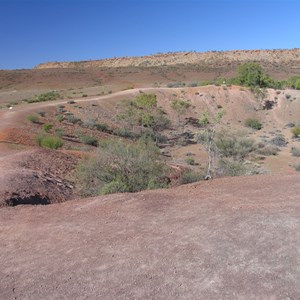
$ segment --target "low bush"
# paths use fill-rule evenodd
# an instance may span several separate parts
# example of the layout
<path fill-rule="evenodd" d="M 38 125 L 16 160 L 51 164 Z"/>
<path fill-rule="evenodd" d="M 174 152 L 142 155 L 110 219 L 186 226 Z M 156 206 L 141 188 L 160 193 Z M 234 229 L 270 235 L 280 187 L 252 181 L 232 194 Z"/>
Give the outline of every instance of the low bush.
<path fill-rule="evenodd" d="M 27 116 L 27 118 L 30 122 L 35 123 L 39 123 L 39 117 L 36 115 L 31 115 Z"/>
<path fill-rule="evenodd" d="M 67 121 L 73 124 L 81 123 L 82 122 L 80 118 L 76 117 L 73 115 L 68 115 L 67 117 Z"/>
<path fill-rule="evenodd" d="M 294 166 L 294 167 L 296 171 L 300 171 L 300 163 L 299 163 L 295 165 Z"/>
<path fill-rule="evenodd" d="M 188 84 L 188 87 L 197 87 L 198 86 L 198 82 L 192 82 Z"/>
<path fill-rule="evenodd" d="M 192 171 L 193 170 L 185 170 L 181 175 L 179 179 L 179 183 L 182 184 L 187 184 L 196 182 L 200 181 L 204 179 L 204 175 L 200 173 Z"/>
<path fill-rule="evenodd" d="M 200 126 L 203 127 L 204 127 L 209 124 L 209 116 L 208 111 L 203 111 L 205 112 L 202 112 L 200 116 L 198 121 Z"/>
<path fill-rule="evenodd" d="M 48 133 L 53 127 L 53 125 L 49 123 L 47 123 L 43 125 L 43 129 L 46 130 L 44 131 Z"/>
<path fill-rule="evenodd" d="M 210 85 L 213 83 L 210 81 L 203 81 L 199 83 L 199 86 L 205 86 Z"/>
<path fill-rule="evenodd" d="M 30 103 L 42 102 L 55 100 L 59 98 L 60 98 L 60 94 L 58 92 L 54 91 L 49 91 L 51 92 L 44 93 L 39 95 L 32 99 L 27 99 L 27 102 Z"/>
<path fill-rule="evenodd" d="M 113 134 L 121 137 L 128 138 L 137 138 L 138 136 L 137 134 L 125 128 L 118 128 L 114 130 L 113 129 Z"/>
<path fill-rule="evenodd" d="M 45 148 L 56 149 L 57 149 L 63 146 L 63 142 L 62 141 L 59 137 L 55 136 L 47 136 L 39 135 L 36 137 L 36 141 L 38 145 Z"/>
<path fill-rule="evenodd" d="M 261 142 L 258 146 L 257 153 L 264 156 L 269 156 L 274 155 L 274 156 L 278 154 L 279 150 L 279 148 L 273 145 L 262 143 Z"/>
<path fill-rule="evenodd" d="M 94 129 L 96 122 L 94 119 L 91 119 L 89 120 L 84 123 L 84 127 L 86 127 L 90 129 Z"/>
<path fill-rule="evenodd" d="M 59 137 L 61 138 L 64 134 L 64 130 L 60 128 L 59 128 L 55 130 L 55 134 Z"/>
<path fill-rule="evenodd" d="M 262 125 L 260 121 L 256 119 L 250 118 L 249 118 L 245 120 L 245 126 L 248 127 L 249 127 L 256 130 L 260 130 L 262 127 Z"/>
<path fill-rule="evenodd" d="M 56 117 L 57 121 L 62 122 L 64 120 L 64 116 L 62 115 L 57 115 Z"/>
<path fill-rule="evenodd" d="M 174 82 L 172 83 L 168 83 L 167 86 L 169 88 L 175 88 L 184 87 L 185 85 L 185 83 L 181 82 Z"/>
<path fill-rule="evenodd" d="M 41 117 L 45 117 L 46 113 L 45 111 L 39 111 L 38 113 Z"/>
<path fill-rule="evenodd" d="M 276 136 L 270 140 L 270 143 L 274 145 L 279 147 L 283 147 L 287 145 L 287 142 L 284 136 L 282 135 L 278 135 Z"/>
<path fill-rule="evenodd" d="M 167 187 L 166 173 L 167 169 L 164 163 L 159 161 L 159 150 L 150 140 L 146 143 L 140 141 L 133 143 L 127 143 L 115 140 L 107 140 L 101 144 L 94 157 L 83 161 L 78 168 L 78 179 L 82 189 L 82 194 L 86 196 L 123 192 L 136 192 L 142 190 Z"/>
<path fill-rule="evenodd" d="M 293 127 L 291 130 L 291 131 L 293 135 L 293 137 L 295 137 L 296 138 L 300 136 L 300 126 L 295 126 L 297 127 Z"/>
<path fill-rule="evenodd" d="M 244 166 L 242 162 L 238 161 L 233 161 L 226 159 L 222 159 L 218 161 L 218 171 L 219 175 L 224 176 L 238 176 L 245 175 L 247 171 L 246 167 Z"/>
<path fill-rule="evenodd" d="M 186 163 L 189 165 L 195 165 L 195 161 L 194 158 L 190 157 L 189 156 L 186 160 Z"/>
<path fill-rule="evenodd" d="M 286 124 L 286 127 L 292 128 L 295 127 L 295 123 L 294 122 L 290 122 Z"/>
<path fill-rule="evenodd" d="M 107 132 L 109 131 L 108 125 L 103 123 L 96 123 L 94 127 L 94 128 L 98 130 L 98 131 Z"/>
<path fill-rule="evenodd" d="M 249 138 L 244 137 L 243 133 L 229 132 L 223 130 L 216 135 L 215 140 L 215 144 L 218 152 L 221 156 L 226 157 L 231 157 L 235 160 L 240 160 L 246 157 L 252 152 L 256 150 L 256 145 L 254 140 Z"/>
<path fill-rule="evenodd" d="M 97 147 L 98 145 L 98 141 L 95 137 L 87 135 L 85 135 L 81 137 L 80 140 L 82 143 L 93 146 Z"/>
<path fill-rule="evenodd" d="M 291 150 L 292 155 L 296 157 L 300 157 L 300 148 L 294 147 L 292 147 Z"/>

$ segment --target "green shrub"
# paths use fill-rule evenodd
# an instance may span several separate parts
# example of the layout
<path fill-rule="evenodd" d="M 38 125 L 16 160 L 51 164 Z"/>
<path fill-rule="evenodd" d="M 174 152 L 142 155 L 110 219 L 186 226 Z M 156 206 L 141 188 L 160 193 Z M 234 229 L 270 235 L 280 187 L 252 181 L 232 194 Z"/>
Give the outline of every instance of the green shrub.
<path fill-rule="evenodd" d="M 300 78 L 298 78 L 295 83 L 294 86 L 295 89 L 300 90 Z"/>
<path fill-rule="evenodd" d="M 99 131 L 105 132 L 109 131 L 108 125 L 103 123 L 96 123 L 94 127 L 96 129 Z"/>
<path fill-rule="evenodd" d="M 260 65 L 255 63 L 249 62 L 250 63 L 245 63 L 239 66 L 238 69 L 238 74 L 237 79 L 240 85 L 244 86 L 253 87 L 267 87 L 269 82 L 271 81 L 271 79 L 268 75 L 264 73 Z"/>
<path fill-rule="evenodd" d="M 199 86 L 205 86 L 213 84 L 211 83 L 213 82 L 206 80 L 208 81 L 203 81 L 199 83 Z"/>
<path fill-rule="evenodd" d="M 198 82 L 192 82 L 188 84 L 188 87 L 197 87 L 198 86 Z"/>
<path fill-rule="evenodd" d="M 81 123 L 82 122 L 80 118 L 76 117 L 73 115 L 68 115 L 67 117 L 67 121 L 73 124 Z"/>
<path fill-rule="evenodd" d="M 85 135 L 80 138 L 80 139 L 82 143 L 93 146 L 97 147 L 98 145 L 98 141 L 95 137 L 86 135 Z"/>
<path fill-rule="evenodd" d="M 47 123 L 43 125 L 43 129 L 46 130 L 44 131 L 48 133 L 53 127 L 53 125 L 49 123 Z"/>
<path fill-rule="evenodd" d="M 247 171 L 246 167 L 244 166 L 242 162 L 238 161 L 231 161 L 226 159 L 222 159 L 218 161 L 218 171 L 219 175 L 224 176 L 238 176 L 245 175 Z"/>
<path fill-rule="evenodd" d="M 42 102 L 55 100 L 59 98 L 60 98 L 60 96 L 58 92 L 54 91 L 49 91 L 51 92 L 44 93 L 39 95 L 33 99 L 28 99 L 27 102 L 30 103 Z"/>
<path fill-rule="evenodd" d="M 208 111 L 203 111 L 205 112 L 202 112 L 200 116 L 198 121 L 200 126 L 203 127 L 204 127 L 209 124 L 209 116 Z"/>
<path fill-rule="evenodd" d="M 179 179 L 179 183 L 182 184 L 187 184 L 197 182 L 203 180 L 204 178 L 203 174 L 196 172 L 195 172 L 191 170 L 187 170 L 182 173 Z"/>
<path fill-rule="evenodd" d="M 62 115 L 57 115 L 56 117 L 57 121 L 62 122 L 64 120 L 64 116 Z"/>
<path fill-rule="evenodd" d="M 169 88 L 175 88 L 184 87 L 185 85 L 185 83 L 181 82 L 174 82 L 172 83 L 168 83 L 167 86 Z"/>
<path fill-rule="evenodd" d="M 105 140 L 99 147 L 94 157 L 84 161 L 78 166 L 78 179 L 81 186 L 83 195 L 88 196 L 102 194 L 122 192 L 136 192 L 141 190 L 167 187 L 166 174 L 166 168 L 165 164 L 159 161 L 159 150 L 152 141 L 145 143 L 140 141 L 133 143 L 126 143 L 121 141 L 111 140 Z"/>
<path fill-rule="evenodd" d="M 243 159 L 252 152 L 256 150 L 255 140 L 247 138 L 241 133 L 238 133 L 230 132 L 223 130 L 216 135 L 215 140 L 215 144 L 218 151 L 221 156 L 226 157 L 231 157 L 236 160 L 237 159 Z"/>
<path fill-rule="evenodd" d="M 57 149 L 63 146 L 63 142 L 62 141 L 59 137 L 55 136 L 45 136 L 39 135 L 36 137 L 36 141 L 38 145 L 45 148 L 56 149 Z"/>
<path fill-rule="evenodd" d="M 94 129 L 96 122 L 94 119 L 90 119 L 84 123 L 84 126 L 90 129 Z"/>
<path fill-rule="evenodd" d="M 39 117 L 35 115 L 31 115 L 27 116 L 27 118 L 30 122 L 35 123 L 39 123 Z"/>
<path fill-rule="evenodd" d="M 118 128 L 114 130 L 113 129 L 113 134 L 121 137 L 128 138 L 137 138 L 138 136 L 137 134 L 125 128 Z"/>
<path fill-rule="evenodd" d="M 293 127 L 291 130 L 291 131 L 293 135 L 293 137 L 295 137 L 296 138 L 300 136 L 300 126 L 295 126 L 297 127 Z"/>
<path fill-rule="evenodd" d="M 55 130 L 55 134 L 59 137 L 61 138 L 64 134 L 64 130 L 60 128 L 59 128 Z"/>
<path fill-rule="evenodd" d="M 249 118 L 245 120 L 245 126 L 248 127 L 249 127 L 256 130 L 260 130 L 262 127 L 262 125 L 260 121 L 256 119 L 250 118 Z"/>
<path fill-rule="evenodd" d="M 88 95 L 87 94 L 83 94 L 82 97 L 87 97 Z"/>
<path fill-rule="evenodd" d="M 190 165 L 195 165 L 195 161 L 194 158 L 190 157 L 189 156 L 186 160 L 186 163 Z"/>

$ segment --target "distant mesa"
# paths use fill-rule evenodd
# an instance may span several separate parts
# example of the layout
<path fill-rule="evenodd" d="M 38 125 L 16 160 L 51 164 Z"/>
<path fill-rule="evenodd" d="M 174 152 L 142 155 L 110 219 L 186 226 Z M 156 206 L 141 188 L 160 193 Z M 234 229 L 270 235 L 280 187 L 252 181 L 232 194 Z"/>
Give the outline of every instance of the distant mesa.
<path fill-rule="evenodd" d="M 238 50 L 226 51 L 192 52 L 174 52 L 162 54 L 157 54 L 146 56 L 112 58 L 108 59 L 71 62 L 54 62 L 42 63 L 36 66 L 35 69 L 73 68 L 89 68 L 112 67 L 153 67 L 165 65 L 194 64 L 208 64 L 211 62 L 224 64 L 224 62 L 239 62 L 252 61 L 268 63 L 288 63 L 293 62 L 294 65 L 300 66 L 300 51 L 299 47 L 294 49 L 256 50 Z"/>

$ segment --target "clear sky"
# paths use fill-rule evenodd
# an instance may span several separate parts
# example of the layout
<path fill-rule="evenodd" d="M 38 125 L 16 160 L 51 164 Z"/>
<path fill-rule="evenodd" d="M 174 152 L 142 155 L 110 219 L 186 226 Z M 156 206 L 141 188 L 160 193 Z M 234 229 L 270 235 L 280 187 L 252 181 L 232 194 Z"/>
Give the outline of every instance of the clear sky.
<path fill-rule="evenodd" d="M 136 56 L 152 54 L 160 52 L 225 50 L 244 49 L 273 49 L 300 48 L 300 0 L 171 0 L 0 0 L 0 69 L 30 68 L 41 62 L 56 61 L 73 61 L 128 56 Z"/>

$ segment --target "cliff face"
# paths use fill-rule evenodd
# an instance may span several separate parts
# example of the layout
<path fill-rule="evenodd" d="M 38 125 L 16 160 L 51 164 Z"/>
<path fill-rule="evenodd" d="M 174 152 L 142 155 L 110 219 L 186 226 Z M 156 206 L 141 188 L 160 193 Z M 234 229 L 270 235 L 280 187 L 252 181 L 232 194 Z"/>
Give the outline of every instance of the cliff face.
<path fill-rule="evenodd" d="M 64 68 L 88 68 L 111 67 L 126 67 L 130 66 L 139 67 L 152 67 L 166 65 L 191 64 L 226 65 L 235 62 L 255 61 L 265 63 L 290 65 L 292 67 L 300 67 L 300 49 L 291 49 L 289 50 L 241 50 L 218 52 L 210 51 L 212 52 L 179 52 L 137 57 L 126 57 L 96 60 L 73 62 L 51 62 L 39 64 L 34 68 L 39 69 Z"/>

